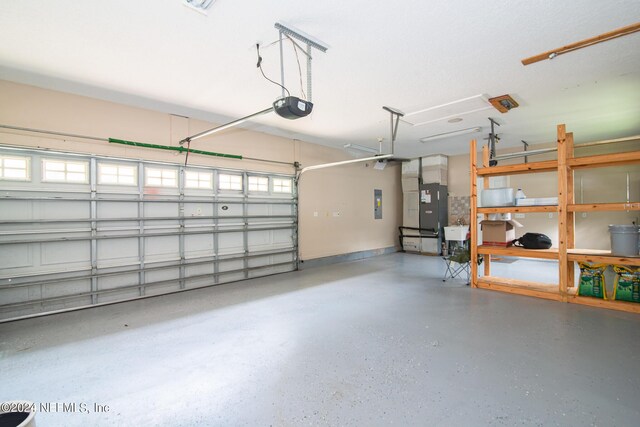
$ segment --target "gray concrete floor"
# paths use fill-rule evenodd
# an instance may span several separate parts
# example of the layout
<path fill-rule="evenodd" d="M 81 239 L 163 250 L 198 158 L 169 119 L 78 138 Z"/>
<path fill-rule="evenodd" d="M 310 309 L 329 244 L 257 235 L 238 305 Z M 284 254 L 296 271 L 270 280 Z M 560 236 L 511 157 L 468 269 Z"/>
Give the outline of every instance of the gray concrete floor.
<path fill-rule="evenodd" d="M 640 422 L 640 316 L 468 288 L 461 280 L 442 283 L 442 259 L 395 253 L 366 260 L 316 268 L 206 289 L 0 325 L 0 400 L 26 399 L 38 403 L 76 403 L 76 412 L 65 412 L 63 407 L 36 414 L 37 426 L 166 426 L 219 425 L 242 426 L 352 425 L 451 426 L 486 425 L 565 425 L 638 426 Z M 494 271 L 528 271 L 528 279 L 554 265 L 522 262 L 494 266 Z M 94 412 L 94 404 L 108 405 L 108 412 Z"/>

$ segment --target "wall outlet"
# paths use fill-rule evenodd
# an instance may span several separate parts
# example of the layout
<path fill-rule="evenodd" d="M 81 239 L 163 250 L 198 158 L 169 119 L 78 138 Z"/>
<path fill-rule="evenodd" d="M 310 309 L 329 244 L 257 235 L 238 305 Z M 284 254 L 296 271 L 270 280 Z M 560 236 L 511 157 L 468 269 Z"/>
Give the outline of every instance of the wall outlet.
<path fill-rule="evenodd" d="M 315 217 L 319 217 L 317 216 L 319 215 L 317 211 L 315 211 L 314 213 L 313 211 L 313 216 Z"/>
<path fill-rule="evenodd" d="M 583 212 L 581 215 L 582 218 L 587 218 L 587 212 Z"/>
<path fill-rule="evenodd" d="M 553 218 L 553 213 L 549 213 L 548 216 L 549 218 Z"/>
<path fill-rule="evenodd" d="M 515 216 L 515 218 L 520 219 L 522 219 L 526 217 L 527 216 L 523 213 L 516 213 Z"/>
<path fill-rule="evenodd" d="M 340 216 L 340 212 L 333 212 L 333 217 L 338 217 Z"/>

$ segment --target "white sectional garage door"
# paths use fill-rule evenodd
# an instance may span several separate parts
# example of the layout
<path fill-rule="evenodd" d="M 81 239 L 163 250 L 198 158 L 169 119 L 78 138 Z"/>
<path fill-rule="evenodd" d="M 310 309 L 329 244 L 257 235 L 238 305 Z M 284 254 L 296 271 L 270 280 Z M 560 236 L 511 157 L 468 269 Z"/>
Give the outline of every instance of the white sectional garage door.
<path fill-rule="evenodd" d="M 0 148 L 0 320 L 144 297 L 295 270 L 297 265 L 297 196 L 292 176 L 175 165 L 42 151 Z"/>

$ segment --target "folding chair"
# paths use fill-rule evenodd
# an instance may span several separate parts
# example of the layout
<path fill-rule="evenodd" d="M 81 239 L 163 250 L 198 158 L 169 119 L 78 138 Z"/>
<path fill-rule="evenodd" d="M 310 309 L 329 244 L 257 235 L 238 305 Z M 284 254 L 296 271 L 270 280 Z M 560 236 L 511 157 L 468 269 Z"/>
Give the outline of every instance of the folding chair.
<path fill-rule="evenodd" d="M 460 241 L 449 241 L 447 242 L 450 249 L 449 255 L 442 257 L 446 264 L 447 269 L 443 279 L 445 283 L 447 279 L 462 278 L 466 275 L 467 286 L 470 284 L 470 255 L 469 242 L 468 240 L 464 242 Z"/>

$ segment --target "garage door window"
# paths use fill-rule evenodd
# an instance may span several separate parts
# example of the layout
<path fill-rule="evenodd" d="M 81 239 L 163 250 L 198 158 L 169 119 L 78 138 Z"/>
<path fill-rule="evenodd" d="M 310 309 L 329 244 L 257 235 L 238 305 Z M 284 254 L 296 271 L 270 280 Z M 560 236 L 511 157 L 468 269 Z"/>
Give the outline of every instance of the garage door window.
<path fill-rule="evenodd" d="M 273 192 L 276 193 L 291 193 L 292 191 L 292 183 L 291 179 L 273 178 Z"/>
<path fill-rule="evenodd" d="M 269 177 L 248 176 L 248 190 L 252 192 L 269 192 Z"/>
<path fill-rule="evenodd" d="M 10 157 L 2 156 L 0 159 L 0 179 L 4 180 L 25 181 L 30 181 L 29 158 L 25 157 Z"/>
<path fill-rule="evenodd" d="M 88 162 L 77 162 L 52 159 L 42 159 L 43 175 L 42 181 L 45 182 L 88 183 Z"/>
<path fill-rule="evenodd" d="M 173 188 L 177 187 L 177 170 L 173 169 L 145 168 L 145 172 L 146 176 L 145 179 L 145 183 L 147 186 L 164 187 L 169 187 Z"/>
<path fill-rule="evenodd" d="M 110 164 L 98 164 L 98 183 L 101 184 L 126 185 L 135 185 L 137 182 L 136 171 L 136 167 L 128 165 Z"/>
<path fill-rule="evenodd" d="M 241 191 L 243 189 L 242 180 L 242 176 L 239 175 L 221 174 L 220 173 L 218 181 L 218 188 L 221 190 L 237 190 Z"/>
<path fill-rule="evenodd" d="M 185 171 L 185 188 L 208 189 L 213 189 L 213 174 L 209 172 L 191 171 Z"/>

